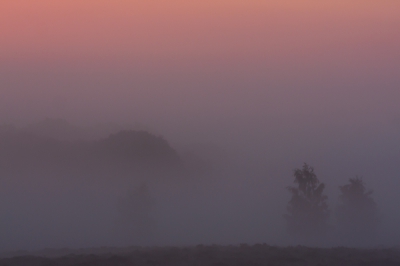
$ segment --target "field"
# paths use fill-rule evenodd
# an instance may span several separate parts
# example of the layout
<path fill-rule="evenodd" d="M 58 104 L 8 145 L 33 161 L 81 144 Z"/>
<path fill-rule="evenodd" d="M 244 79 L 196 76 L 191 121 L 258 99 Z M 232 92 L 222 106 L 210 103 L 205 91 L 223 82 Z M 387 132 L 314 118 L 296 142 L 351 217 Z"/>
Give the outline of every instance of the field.
<path fill-rule="evenodd" d="M 34 266 L 50 266 L 63 265 L 67 266 L 78 265 L 82 266 L 131 265 L 195 265 L 199 266 L 206 265 L 222 266 L 227 265 L 243 265 L 247 266 L 258 265 L 340 265 L 366 265 L 370 266 L 377 265 L 400 265 L 400 250 L 396 248 L 360 249 L 339 247 L 335 248 L 311 248 L 302 246 L 290 247 L 277 247 L 264 244 L 248 245 L 242 244 L 238 246 L 220 246 L 216 245 L 208 246 L 199 245 L 195 247 L 173 247 L 141 248 L 137 247 L 129 248 L 106 248 L 74 250 L 70 249 L 54 250 L 45 250 L 31 254 L 22 252 L 9 255 L 0 259 L 0 265 L 15 266 L 29 265 Z"/>

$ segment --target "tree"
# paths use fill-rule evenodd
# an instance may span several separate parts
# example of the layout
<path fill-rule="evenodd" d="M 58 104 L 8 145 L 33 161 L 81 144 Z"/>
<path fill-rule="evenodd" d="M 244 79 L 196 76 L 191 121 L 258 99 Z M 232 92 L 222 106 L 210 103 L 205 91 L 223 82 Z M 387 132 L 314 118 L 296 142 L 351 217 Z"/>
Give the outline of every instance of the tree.
<path fill-rule="evenodd" d="M 120 216 L 120 223 L 121 229 L 125 237 L 127 237 L 129 241 L 132 240 L 137 242 L 141 244 L 144 243 L 150 239 L 155 229 L 155 221 L 152 214 L 153 214 L 154 201 L 151 195 L 147 185 L 144 183 L 137 188 L 133 190 L 129 191 L 126 197 L 120 199 L 118 203 L 118 209 Z"/>
<path fill-rule="evenodd" d="M 322 236 L 328 229 L 327 221 L 329 217 L 329 211 L 327 201 L 327 196 L 323 194 L 325 186 L 324 183 L 320 183 L 314 171 L 314 168 L 304 163 L 303 168 L 294 170 L 294 175 L 295 179 L 294 182 L 297 186 L 292 186 L 286 187 L 292 195 L 287 207 L 287 214 L 284 216 L 286 220 L 288 232 L 297 237 L 306 238 Z"/>
<path fill-rule="evenodd" d="M 367 240 L 372 240 L 376 233 L 379 222 L 379 216 L 378 209 L 375 202 L 371 196 L 373 192 L 372 190 L 367 190 L 364 182 L 361 177 L 357 177 L 353 178 L 349 178 L 349 184 L 347 184 L 339 187 L 341 193 L 339 199 L 341 204 L 336 208 L 337 226 L 338 232 L 342 239 L 343 240 L 349 243 L 358 244 L 366 243 Z"/>

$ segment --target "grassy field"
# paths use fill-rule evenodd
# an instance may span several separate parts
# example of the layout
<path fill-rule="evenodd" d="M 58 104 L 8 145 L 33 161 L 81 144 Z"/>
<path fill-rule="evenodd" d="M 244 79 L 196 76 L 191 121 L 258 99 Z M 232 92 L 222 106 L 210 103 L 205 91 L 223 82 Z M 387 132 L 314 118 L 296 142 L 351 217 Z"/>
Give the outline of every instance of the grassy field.
<path fill-rule="evenodd" d="M 54 250 L 45 250 L 30 254 L 9 254 L 9 257 L 0 259 L 0 265 L 15 266 L 25 265 L 36 266 L 70 265 L 91 266 L 99 265 L 103 266 L 110 265 L 118 265 L 122 266 L 129 265 L 218 265 L 241 265 L 245 266 L 258 265 L 352 265 L 400 265 L 400 249 L 394 248 L 368 249 L 360 249 L 340 247 L 334 248 L 313 248 L 301 246 L 291 247 L 277 247 L 264 244 L 248 245 L 242 244 L 238 246 L 220 246 L 216 245 L 208 246 L 199 245 L 194 247 L 175 247 L 141 248 L 137 247 L 127 248 L 106 248 L 74 250 L 70 249 Z"/>

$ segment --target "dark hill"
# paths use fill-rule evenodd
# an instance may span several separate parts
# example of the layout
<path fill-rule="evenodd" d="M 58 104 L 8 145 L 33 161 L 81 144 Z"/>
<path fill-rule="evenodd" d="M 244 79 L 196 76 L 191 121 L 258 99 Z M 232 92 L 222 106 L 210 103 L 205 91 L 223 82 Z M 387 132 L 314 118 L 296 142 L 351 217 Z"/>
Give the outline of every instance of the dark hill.
<path fill-rule="evenodd" d="M 163 161 L 173 163 L 179 162 L 179 157 L 176 151 L 169 145 L 167 141 L 160 137 L 157 137 L 145 131 L 122 131 L 111 135 L 107 138 L 97 142 L 97 149 L 101 152 L 116 159 L 138 161 L 148 160 L 153 161 Z"/>
<path fill-rule="evenodd" d="M 111 135 L 107 138 L 95 141 L 76 141 L 58 140 L 51 137 L 47 137 L 24 130 L 19 130 L 12 127 L 0 127 L 0 173 L 5 171 L 9 174 L 22 172 L 26 173 L 39 174 L 43 172 L 60 175 L 71 173 L 75 175 L 98 175 L 98 172 L 106 172 L 111 173 L 116 169 L 127 174 L 131 171 L 139 170 L 142 171 L 148 169 L 161 171 L 167 171 L 179 169 L 182 164 L 177 152 L 172 148 L 166 140 L 162 138 L 145 131 L 124 131 Z M 43 171 L 37 173 L 38 169 Z"/>

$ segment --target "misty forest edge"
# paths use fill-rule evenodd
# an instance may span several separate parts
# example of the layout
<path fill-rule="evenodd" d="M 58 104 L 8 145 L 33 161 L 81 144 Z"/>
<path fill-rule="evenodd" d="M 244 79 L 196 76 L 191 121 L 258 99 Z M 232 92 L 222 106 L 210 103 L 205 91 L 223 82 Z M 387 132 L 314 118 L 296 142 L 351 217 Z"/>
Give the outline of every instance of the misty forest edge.
<path fill-rule="evenodd" d="M 210 166 L 201 160 L 184 162 L 176 150 L 172 148 L 164 138 L 155 136 L 146 130 L 123 130 L 95 140 L 60 140 L 51 134 L 69 131 L 76 135 L 81 136 L 62 120 L 45 120 L 42 125 L 38 124 L 24 129 L 18 129 L 13 126 L 1 126 L 0 131 L 0 145 L 1 167 L 8 172 L 14 160 L 18 160 L 25 171 L 29 171 L 29 167 L 36 167 L 41 164 L 60 169 L 76 169 L 74 171 L 90 172 L 91 165 L 105 162 L 114 164 L 115 170 L 122 166 L 143 172 L 153 171 L 155 165 L 161 170 L 157 175 L 169 178 L 180 176 L 194 166 L 203 171 L 210 171 Z M 348 183 L 339 187 L 340 192 L 339 203 L 333 210 L 329 208 L 328 197 L 324 194 L 325 184 L 319 181 L 313 167 L 305 163 L 302 167 L 294 170 L 294 185 L 286 187 L 291 196 L 287 206 L 286 212 L 283 216 L 286 223 L 287 232 L 294 238 L 303 243 L 312 244 L 322 240 L 332 234 L 341 236 L 345 239 L 344 244 L 353 245 L 358 245 L 375 238 L 379 226 L 380 216 L 378 208 L 372 197 L 372 190 L 367 190 L 365 183 L 361 177 L 350 178 Z M 119 210 L 125 222 L 132 223 L 137 230 L 136 237 L 144 237 L 150 233 L 155 224 L 151 217 L 150 212 L 154 203 L 147 183 L 143 183 L 131 190 L 126 197 L 119 200 Z M 104 174 L 105 170 L 100 168 L 96 174 Z M 334 223 L 330 222 L 330 217 L 334 217 Z"/>
<path fill-rule="evenodd" d="M 307 240 L 318 239 L 333 233 L 339 236 L 347 245 L 360 245 L 366 241 L 370 241 L 376 237 L 377 232 L 380 220 L 380 215 L 376 204 L 372 197 L 372 190 L 367 190 L 365 183 L 362 178 L 357 176 L 349 179 L 349 183 L 339 187 L 341 193 L 339 197 L 339 204 L 334 210 L 336 221 L 335 227 L 329 223 L 329 219 L 331 212 L 328 203 L 328 197 L 324 194 L 325 184 L 320 182 L 315 173 L 314 168 L 305 163 L 302 168 L 294 170 L 295 186 L 288 186 L 287 189 L 291 194 L 291 198 L 287 206 L 287 213 L 283 215 L 287 223 L 287 230 L 294 237 Z"/>

